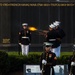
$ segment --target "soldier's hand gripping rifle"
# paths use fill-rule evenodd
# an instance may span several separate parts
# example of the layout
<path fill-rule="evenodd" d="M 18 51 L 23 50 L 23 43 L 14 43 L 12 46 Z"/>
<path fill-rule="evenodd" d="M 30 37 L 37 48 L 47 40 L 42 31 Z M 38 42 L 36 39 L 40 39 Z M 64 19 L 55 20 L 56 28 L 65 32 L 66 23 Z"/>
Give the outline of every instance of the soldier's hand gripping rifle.
<path fill-rule="evenodd" d="M 44 65 L 45 67 L 45 47 L 44 49 L 45 45 L 43 45 L 43 49 L 42 60 L 43 58 L 42 63 L 42 75 L 44 75 L 45 70 Z"/>
<path fill-rule="evenodd" d="M 44 75 L 45 70 L 45 66 L 47 62 L 45 58 L 45 42 L 43 45 L 43 49 L 42 60 L 43 58 L 42 63 L 42 75 Z"/>
<path fill-rule="evenodd" d="M 42 75 L 44 75 L 45 70 L 45 66 L 47 63 L 47 58 L 48 54 L 47 53 L 45 57 L 45 52 L 43 53 L 43 57 L 44 59 L 42 61 Z"/>
<path fill-rule="evenodd" d="M 44 75 L 45 70 L 44 69 L 44 64 L 42 62 L 42 75 Z"/>

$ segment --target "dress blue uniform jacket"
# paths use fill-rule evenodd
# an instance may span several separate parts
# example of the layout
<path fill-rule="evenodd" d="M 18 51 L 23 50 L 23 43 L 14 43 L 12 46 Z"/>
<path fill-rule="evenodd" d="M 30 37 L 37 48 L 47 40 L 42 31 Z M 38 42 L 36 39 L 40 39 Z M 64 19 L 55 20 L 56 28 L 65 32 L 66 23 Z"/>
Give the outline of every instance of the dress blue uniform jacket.
<path fill-rule="evenodd" d="M 54 53 L 50 51 L 49 52 L 45 53 L 47 52 L 42 53 L 40 59 L 40 68 L 42 71 L 42 61 L 43 59 L 47 61 L 47 63 L 48 64 L 44 65 L 44 71 L 43 75 L 50 75 L 50 70 L 52 67 L 52 75 L 54 75 L 54 71 L 53 66 L 57 65 L 56 64 L 57 59 L 55 53 Z"/>
<path fill-rule="evenodd" d="M 55 48 L 56 48 L 60 45 L 57 39 L 58 37 L 59 39 L 59 34 L 55 31 L 57 30 L 52 30 L 47 33 L 46 41 L 52 43 L 53 44 L 52 47 Z"/>
<path fill-rule="evenodd" d="M 24 29 L 20 31 L 19 34 L 19 43 L 23 44 L 24 45 L 29 45 L 30 42 L 31 44 L 31 34 L 30 30 L 26 29 L 24 31 Z"/>

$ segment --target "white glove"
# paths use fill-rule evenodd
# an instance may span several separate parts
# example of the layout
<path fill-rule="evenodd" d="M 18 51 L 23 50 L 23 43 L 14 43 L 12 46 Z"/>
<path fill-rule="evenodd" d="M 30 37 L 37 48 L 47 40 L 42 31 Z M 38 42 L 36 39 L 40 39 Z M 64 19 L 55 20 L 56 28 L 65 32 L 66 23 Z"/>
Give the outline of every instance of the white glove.
<path fill-rule="evenodd" d="M 47 61 L 43 59 L 42 62 L 42 64 L 46 65 L 47 63 Z"/>
<path fill-rule="evenodd" d="M 71 66 L 75 66 L 75 62 L 71 62 Z"/>

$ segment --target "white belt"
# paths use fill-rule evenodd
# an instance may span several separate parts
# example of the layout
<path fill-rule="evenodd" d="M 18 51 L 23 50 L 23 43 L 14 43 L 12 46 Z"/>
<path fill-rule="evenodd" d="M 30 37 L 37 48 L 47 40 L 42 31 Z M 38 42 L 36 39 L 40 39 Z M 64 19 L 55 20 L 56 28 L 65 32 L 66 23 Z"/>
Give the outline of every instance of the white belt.
<path fill-rule="evenodd" d="M 56 41 L 56 39 L 49 39 L 49 41 Z"/>
<path fill-rule="evenodd" d="M 29 37 L 21 37 L 24 38 L 28 38 L 29 40 Z"/>

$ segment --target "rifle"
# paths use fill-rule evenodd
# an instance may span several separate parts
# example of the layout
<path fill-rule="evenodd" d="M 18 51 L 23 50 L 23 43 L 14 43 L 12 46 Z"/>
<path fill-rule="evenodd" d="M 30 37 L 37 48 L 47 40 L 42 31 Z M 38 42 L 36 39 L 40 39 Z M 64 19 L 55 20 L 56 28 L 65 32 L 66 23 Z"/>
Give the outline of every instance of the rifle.
<path fill-rule="evenodd" d="M 44 75 L 45 69 L 45 65 L 43 63 L 42 65 L 42 75 Z M 46 58 L 44 58 L 45 54 L 45 51 L 43 54 L 43 59 L 47 61 L 48 53 L 46 53 Z"/>
<path fill-rule="evenodd" d="M 28 27 L 29 30 L 33 32 L 36 32 L 34 31 L 39 32 L 40 36 L 41 35 L 47 36 L 46 35 L 48 31 L 49 30 L 42 30 L 38 29 L 35 27 Z"/>
<path fill-rule="evenodd" d="M 40 36 L 41 35 L 46 36 L 48 32 L 47 30 L 38 30 Z"/>
<path fill-rule="evenodd" d="M 44 69 L 44 64 L 42 64 L 42 75 L 44 75 L 45 70 Z"/>
<path fill-rule="evenodd" d="M 42 64 L 42 75 L 44 75 L 45 69 L 44 71 L 44 66 L 46 65 Z M 43 53 L 43 59 L 45 54 L 46 53 Z"/>

